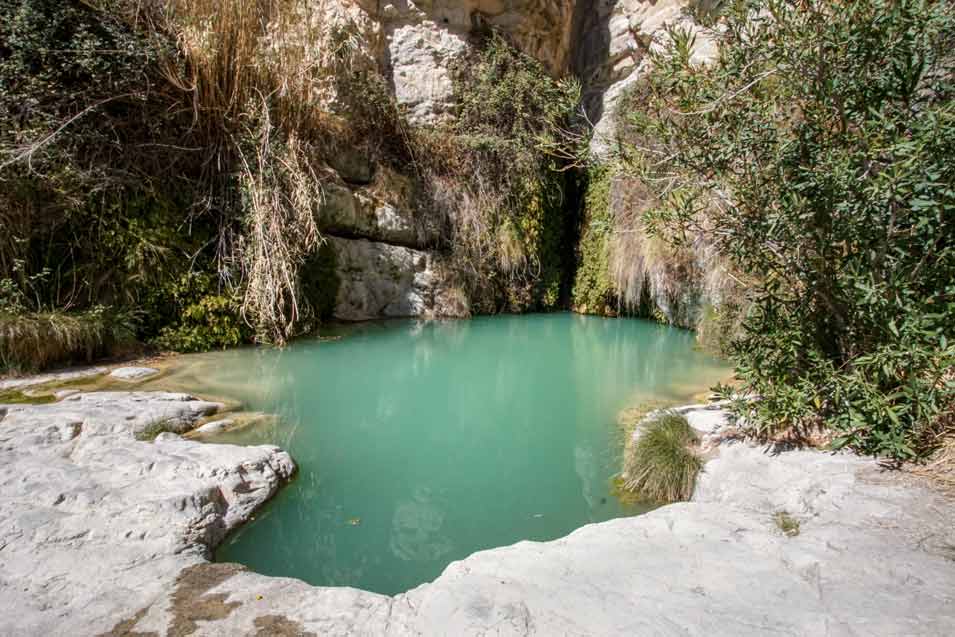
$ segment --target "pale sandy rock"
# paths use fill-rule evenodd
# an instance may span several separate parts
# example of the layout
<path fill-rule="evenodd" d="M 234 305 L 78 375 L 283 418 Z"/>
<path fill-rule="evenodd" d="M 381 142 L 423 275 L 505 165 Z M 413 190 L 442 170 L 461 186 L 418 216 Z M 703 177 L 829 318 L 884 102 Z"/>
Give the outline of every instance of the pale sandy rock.
<path fill-rule="evenodd" d="M 324 234 L 353 238 L 361 238 L 412 247 L 424 247 L 422 239 L 419 235 L 413 212 L 406 208 L 399 208 L 364 191 L 355 192 L 343 186 L 335 184 L 327 184 L 324 188 L 324 201 L 320 209 L 319 227 Z"/>
<path fill-rule="evenodd" d="M 465 37 L 442 28 L 429 20 L 396 26 L 389 30 L 387 49 L 391 78 L 398 103 L 407 107 L 409 120 L 416 123 L 432 123 L 438 121 L 452 109 L 454 102 L 451 68 L 455 61 L 463 56 L 468 49 Z"/>
<path fill-rule="evenodd" d="M 155 442 L 141 442 L 134 434 L 154 418 L 173 419 L 186 428 L 218 406 L 180 394 L 133 392 L 107 392 L 72 396 L 62 402 L 46 405 L 21 405 L 0 407 L 0 597 L 7 612 L 0 613 L 0 635 L 94 635 L 111 628 L 121 619 L 164 595 L 184 567 L 205 561 L 210 548 L 268 498 L 295 471 L 290 456 L 274 447 L 241 447 L 188 442 L 171 433 L 158 436 Z"/>
<path fill-rule="evenodd" d="M 448 116 L 454 105 L 452 67 L 473 49 L 471 42 L 481 32 L 491 28 L 501 32 L 521 50 L 542 62 L 547 70 L 558 77 L 567 71 L 572 43 L 571 36 L 576 3 L 572 0 L 399 0 L 380 2 L 360 0 L 360 4 L 372 18 L 380 22 L 385 38 L 384 62 L 393 85 L 398 102 L 408 107 L 410 119 L 418 123 L 434 123 Z"/>
<path fill-rule="evenodd" d="M 580 36 L 583 41 L 577 53 L 577 69 L 584 79 L 588 111 L 595 126 L 590 150 L 597 156 L 604 156 L 615 148 L 619 99 L 634 82 L 638 81 L 649 70 L 645 54 L 652 48 L 660 46 L 666 25 L 679 25 L 689 29 L 697 35 L 691 59 L 693 63 L 704 64 L 716 56 L 715 44 L 685 13 L 688 0 L 620 0 L 611 4 L 597 0 L 595 4 L 593 16 L 586 28 L 589 32 Z"/>
<path fill-rule="evenodd" d="M 349 186 L 339 179 L 327 179 L 322 188 L 322 202 L 318 209 L 318 225 L 323 234 L 353 239 L 360 238 L 425 250 L 437 241 L 438 233 L 435 223 L 425 218 L 416 208 L 414 182 L 409 178 L 383 165 L 376 172 L 372 182 L 362 186 Z"/>

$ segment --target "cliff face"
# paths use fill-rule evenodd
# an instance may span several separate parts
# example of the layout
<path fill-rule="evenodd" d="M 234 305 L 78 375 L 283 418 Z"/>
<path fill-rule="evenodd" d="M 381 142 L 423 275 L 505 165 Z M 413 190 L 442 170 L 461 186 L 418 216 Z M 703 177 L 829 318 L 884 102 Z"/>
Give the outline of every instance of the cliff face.
<path fill-rule="evenodd" d="M 501 33 L 512 45 L 539 61 L 552 77 L 576 76 L 582 84 L 583 108 L 594 127 L 591 151 L 596 158 L 608 159 L 617 143 L 618 105 L 621 97 L 646 71 L 646 54 L 666 25 L 678 23 L 693 27 L 684 2 L 658 0 L 335 0 L 338 13 L 361 25 L 363 54 L 381 71 L 413 126 L 438 126 L 455 118 L 454 75 L 473 53 L 481 37 L 491 31 Z M 392 316 L 464 316 L 470 312 L 470 303 L 436 248 L 440 222 L 421 211 L 413 166 L 388 169 L 374 165 L 358 150 L 334 163 L 338 174 L 327 188 L 319 226 L 330 241 L 325 249 L 334 252 L 334 307 L 330 315 L 347 320 Z M 695 326 L 707 301 L 704 276 L 708 260 L 702 252 L 683 262 L 693 267 L 660 267 L 637 271 L 624 265 L 629 257 L 643 264 L 643 255 L 608 235 L 594 239 L 587 224 L 597 218 L 611 221 L 629 216 L 620 206 L 643 205 L 632 197 L 639 185 L 622 178 L 612 179 L 606 201 L 614 205 L 598 214 L 584 213 L 581 236 L 591 236 L 592 253 L 579 255 L 583 262 L 600 252 L 599 264 L 580 263 L 607 284 L 603 302 L 578 303 L 575 309 L 593 312 L 637 311 L 640 299 L 626 299 L 636 288 L 645 312 L 679 325 Z M 701 37 L 697 45 L 696 59 L 703 61 L 714 54 L 713 45 Z"/>
<path fill-rule="evenodd" d="M 391 2 L 380 0 L 358 0 L 359 5 L 380 25 L 384 37 L 380 53 L 383 66 L 391 81 L 399 102 L 409 108 L 412 120 L 418 122 L 432 122 L 446 115 L 453 102 L 450 66 L 465 55 L 471 46 L 475 35 L 492 30 L 505 34 L 512 43 L 525 53 L 537 59 L 554 75 L 562 75 L 567 71 L 571 48 L 571 31 L 576 3 L 572 0 L 395 0 Z"/>

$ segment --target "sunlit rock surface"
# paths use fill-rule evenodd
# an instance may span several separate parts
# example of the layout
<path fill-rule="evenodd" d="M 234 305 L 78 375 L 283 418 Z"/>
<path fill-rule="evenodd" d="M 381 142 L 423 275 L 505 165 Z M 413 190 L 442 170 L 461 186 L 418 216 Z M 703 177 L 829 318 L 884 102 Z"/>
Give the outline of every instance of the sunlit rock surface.
<path fill-rule="evenodd" d="M 110 372 L 110 377 L 120 380 L 130 382 L 136 382 L 155 375 L 159 373 L 158 369 L 147 367 L 119 367 Z"/>
<path fill-rule="evenodd" d="M 232 528 L 249 517 L 295 471 L 290 456 L 277 448 L 202 445 L 159 430 L 184 431 L 219 408 L 219 404 L 196 400 L 184 394 L 133 392 L 76 394 L 51 405 L 0 405 L 0 601 L 0 635 L 93 635 L 115 626 L 116 621 L 163 597 L 184 567 L 203 562 L 209 551 Z M 154 442 L 137 440 L 147 434 L 157 436 Z"/>
<path fill-rule="evenodd" d="M 951 503 L 934 493 L 882 474 L 875 462 L 852 456 L 805 451 L 774 453 L 750 445 L 724 443 L 706 466 L 693 502 L 664 507 L 645 515 L 586 526 L 560 540 L 544 543 L 527 542 L 482 552 L 450 565 L 437 580 L 394 598 L 347 588 L 316 588 L 299 581 L 258 575 L 233 564 L 208 564 L 209 549 L 271 495 L 294 469 L 290 457 L 276 448 L 199 444 L 163 432 L 154 442 L 138 441 L 133 434 L 158 419 L 191 424 L 218 407 L 180 394 L 117 393 L 80 394 L 53 405 L 0 407 L 0 597 L 9 611 L 0 615 L 0 634 L 21 635 L 342 635 L 491 634 L 816 635 L 946 635 L 955 633 L 955 517 Z M 706 434 L 720 431 L 727 419 L 718 409 L 687 409 L 689 421 Z M 798 535 L 786 536 L 773 519 L 783 510 L 800 524 Z"/>

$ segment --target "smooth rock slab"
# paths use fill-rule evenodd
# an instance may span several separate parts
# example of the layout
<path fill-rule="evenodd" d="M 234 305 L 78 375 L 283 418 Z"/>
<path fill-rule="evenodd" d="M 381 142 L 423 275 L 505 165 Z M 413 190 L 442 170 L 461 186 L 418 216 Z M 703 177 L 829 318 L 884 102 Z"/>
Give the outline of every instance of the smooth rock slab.
<path fill-rule="evenodd" d="M 72 369 L 60 372 L 53 372 L 20 378 L 13 378 L 4 380 L 0 380 L 0 390 L 16 389 L 44 384 L 59 382 L 64 382 L 89 378 L 105 374 L 109 371 L 106 367 L 88 367 L 84 368 Z"/>
<path fill-rule="evenodd" d="M 0 598 L 4 612 L 0 614 L 0 635 L 94 635 L 112 628 L 119 619 L 165 594 L 185 567 L 206 561 L 212 547 L 270 497 L 295 469 L 289 455 L 275 447 L 245 447 L 199 444 L 166 432 L 151 442 L 138 441 L 135 434 L 158 420 L 182 431 L 220 406 L 181 394 L 138 392 L 104 392 L 74 395 L 54 404 L 0 406 Z"/>

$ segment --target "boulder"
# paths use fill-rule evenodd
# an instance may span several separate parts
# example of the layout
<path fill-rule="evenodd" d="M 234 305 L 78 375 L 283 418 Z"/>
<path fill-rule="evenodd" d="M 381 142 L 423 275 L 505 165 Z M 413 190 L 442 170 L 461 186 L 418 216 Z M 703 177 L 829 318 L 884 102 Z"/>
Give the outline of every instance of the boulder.
<path fill-rule="evenodd" d="M 467 312 L 465 303 L 462 308 L 463 294 L 457 294 L 441 271 L 436 257 L 429 252 L 378 242 L 329 237 L 328 242 L 335 253 L 336 273 L 339 283 L 333 316 L 339 320 L 356 321 L 379 318 L 464 316 Z"/>

